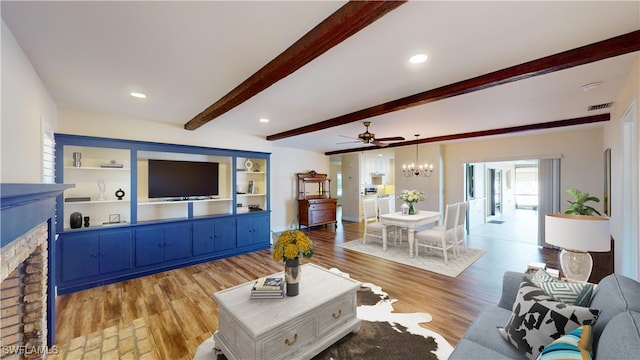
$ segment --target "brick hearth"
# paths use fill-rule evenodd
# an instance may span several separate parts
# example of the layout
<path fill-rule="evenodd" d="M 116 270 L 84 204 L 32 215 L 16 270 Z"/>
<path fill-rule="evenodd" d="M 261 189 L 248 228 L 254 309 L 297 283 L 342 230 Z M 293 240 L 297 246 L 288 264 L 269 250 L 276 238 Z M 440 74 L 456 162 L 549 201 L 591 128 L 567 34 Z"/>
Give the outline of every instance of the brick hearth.
<path fill-rule="evenodd" d="M 0 344 L 1 348 L 0 359 L 4 360 L 25 359 L 44 359 L 47 352 L 47 301 L 48 251 L 47 244 L 48 236 L 47 223 L 42 223 L 2 248 L 1 256 L 2 264 L 2 281 L 0 285 Z"/>

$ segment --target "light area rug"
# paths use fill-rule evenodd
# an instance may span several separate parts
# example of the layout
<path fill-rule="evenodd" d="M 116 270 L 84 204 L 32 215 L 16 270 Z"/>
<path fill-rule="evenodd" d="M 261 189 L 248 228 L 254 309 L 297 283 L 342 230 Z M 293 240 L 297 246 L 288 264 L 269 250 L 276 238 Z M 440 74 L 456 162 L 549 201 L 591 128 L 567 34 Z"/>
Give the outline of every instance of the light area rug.
<path fill-rule="evenodd" d="M 404 240 L 394 245 L 393 240 L 389 240 L 387 244 L 387 250 L 383 251 L 382 245 L 381 241 L 372 240 L 368 239 L 366 244 L 362 244 L 362 239 L 356 240 L 336 245 L 346 249 L 366 254 L 433 272 L 451 277 L 456 277 L 487 252 L 485 250 L 469 248 L 460 250 L 460 256 L 454 257 L 451 250 L 448 254 L 448 263 L 444 264 L 444 259 L 442 251 L 421 248 L 419 257 L 414 253 L 414 257 L 409 257 L 409 248 L 408 241 Z"/>
<path fill-rule="evenodd" d="M 362 320 L 359 331 L 348 334 L 312 359 L 317 360 L 350 360 L 393 359 L 412 360 L 416 359 L 439 360 L 447 360 L 454 348 L 439 334 L 420 325 L 432 322 L 432 315 L 425 313 L 398 313 L 394 311 L 393 305 L 398 299 L 390 299 L 387 294 L 379 287 L 370 283 L 362 283 L 358 296 L 357 316 Z M 215 346 L 215 339 L 211 336 L 196 349 L 194 360 L 222 360 L 227 358 L 222 355 L 217 355 L 214 350 Z"/>

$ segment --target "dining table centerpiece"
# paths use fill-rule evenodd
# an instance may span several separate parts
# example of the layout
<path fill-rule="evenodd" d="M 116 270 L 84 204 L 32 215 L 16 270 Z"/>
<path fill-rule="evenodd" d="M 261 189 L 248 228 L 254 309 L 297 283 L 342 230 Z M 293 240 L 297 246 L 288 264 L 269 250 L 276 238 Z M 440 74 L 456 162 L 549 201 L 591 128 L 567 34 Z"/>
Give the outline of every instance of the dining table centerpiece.
<path fill-rule="evenodd" d="M 425 199 L 424 192 L 416 190 L 403 190 L 398 198 L 406 203 L 409 207 L 408 214 L 413 215 L 419 211 L 415 209 L 415 204 L 420 201 L 424 201 Z"/>
<path fill-rule="evenodd" d="M 286 230 L 279 235 L 273 247 L 273 259 L 277 261 L 283 261 L 285 264 L 285 271 L 284 271 L 286 287 L 286 296 L 297 296 L 299 293 L 299 284 L 301 276 L 300 265 L 300 259 L 304 257 L 309 258 L 313 257 L 313 243 L 303 231 L 299 230 Z"/>

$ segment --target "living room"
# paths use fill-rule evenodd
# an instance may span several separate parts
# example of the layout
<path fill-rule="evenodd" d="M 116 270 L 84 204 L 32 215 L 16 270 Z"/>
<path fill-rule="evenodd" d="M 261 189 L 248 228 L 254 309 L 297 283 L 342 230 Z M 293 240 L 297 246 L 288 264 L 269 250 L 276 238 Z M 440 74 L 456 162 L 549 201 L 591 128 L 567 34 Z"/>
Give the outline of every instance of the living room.
<path fill-rule="evenodd" d="M 311 170 L 326 174 L 332 172 L 327 152 L 303 147 L 283 146 L 277 142 L 266 140 L 263 135 L 276 132 L 268 130 L 243 130 L 218 127 L 215 121 L 195 131 L 185 131 L 181 123 L 162 121 L 149 116 L 136 115 L 136 110 L 125 113 L 116 113 L 106 107 L 109 95 L 94 93 L 85 94 L 94 107 L 66 98 L 60 84 L 73 84 L 82 89 L 82 74 L 58 82 L 45 76 L 46 72 L 20 41 L 7 21 L 3 1 L 2 44 L 2 183 L 42 184 L 42 136 L 51 133 L 228 149 L 236 149 L 270 153 L 271 231 L 283 231 L 296 223 L 297 211 L 295 173 Z M 609 110 L 610 120 L 589 125 L 542 130 L 442 142 L 437 141 L 393 147 L 395 154 L 395 172 L 399 175 L 402 164 L 416 161 L 416 146 L 421 161 L 435 164 L 434 175 L 429 178 L 395 177 L 395 190 L 414 189 L 426 192 L 428 200 L 417 204 L 420 210 L 442 211 L 445 204 L 465 200 L 464 164 L 525 158 L 561 158 L 561 204 L 569 198 L 563 193 L 566 188 L 576 187 L 593 194 L 603 194 L 604 182 L 603 151 L 611 148 L 611 233 L 615 241 L 615 272 L 639 279 L 637 223 L 638 215 L 637 176 L 630 188 L 629 165 L 638 167 L 627 159 L 638 159 L 638 150 L 627 148 L 625 134 L 640 137 L 637 122 L 640 112 L 636 103 L 640 93 L 640 56 L 636 50 L 625 56 L 631 56 L 631 66 L 625 70 Z M 349 182 L 360 183 L 358 169 L 362 148 L 353 148 L 342 156 L 343 196 L 342 209 L 348 218 L 358 213 L 360 194 Z M 264 262 L 265 252 L 241 257 L 246 276 L 262 276 L 281 269 L 281 264 L 273 262 L 251 265 L 251 261 Z M 356 278 L 392 283 L 380 273 L 370 273 L 356 265 L 368 266 L 365 259 L 354 256 L 347 256 L 353 263 L 342 268 Z M 357 226 L 334 232 L 316 228 L 319 243 L 325 240 L 331 243 L 362 237 Z M 484 276 L 500 276 L 499 272 L 520 265 L 506 261 L 495 270 L 487 260 L 463 281 L 468 284 Z M 392 118 L 384 128 L 382 121 L 374 120 L 371 130 L 381 136 L 396 135 Z M 466 318 L 454 326 L 462 329 L 479 310 L 479 304 L 465 303 L 460 299 Z M 183 109 L 179 99 L 172 105 L 187 114 L 195 114 L 216 99 L 209 93 L 197 108 Z M 340 135 L 357 136 L 363 124 L 355 122 L 352 128 L 333 129 L 332 142 Z M 417 132 L 428 138 L 437 125 L 425 123 L 420 129 L 403 129 L 411 135 L 402 135 L 409 140 Z M 315 261 L 328 267 L 341 263 L 340 256 L 328 255 L 321 251 Z M 424 274 L 425 283 L 436 287 L 447 279 Z M 349 109 L 332 115 L 323 112 L 317 120 L 360 109 L 362 104 L 353 103 Z M 226 90 L 236 85 L 255 69 L 251 69 L 229 81 Z M 157 108 L 158 119 L 164 119 L 164 107 L 151 97 L 148 104 Z M 630 228 L 623 214 L 635 214 L 636 230 Z M 468 127 L 459 127 L 452 135 L 476 130 L 471 121 Z M 490 294 L 481 301 L 494 300 L 497 285 L 491 282 Z M 420 290 L 413 303 L 426 299 L 429 292 Z M 394 292 L 395 296 L 412 287 L 404 283 Z M 486 290 L 458 285 L 462 290 L 482 292 Z M 638 30 L 637 12 L 629 14 L 635 19 L 635 28 L 620 33 Z M 540 121 L 556 121 L 573 117 L 568 115 L 560 118 L 541 119 Z M 480 68 L 465 78 L 489 72 Z M 401 276 L 405 268 L 389 271 L 395 276 Z M 291 122 L 286 129 L 292 129 L 306 124 Z M 575 47 L 571 45 L 557 49 L 548 55 Z M 88 70 L 92 72 L 109 72 L 99 67 Z M 285 102 L 293 102 L 297 99 L 291 93 Z M 594 39 L 603 40 L 611 36 L 594 35 Z M 134 109 L 142 106 L 139 102 L 128 105 Z M 529 260 L 544 260 L 551 264 L 553 257 Z M 248 280 L 241 276 L 234 276 L 233 281 Z M 462 334 L 455 334 L 450 342 L 454 343 Z M 42 43 L 52 40 L 41 35 Z M 238 114 L 238 119 L 254 115 Z M 448 319 L 439 318 L 440 327 Z M 175 71 L 177 79 L 182 71 Z M 162 326 L 162 318 L 155 325 Z M 250 125 L 257 128 L 263 124 Z"/>

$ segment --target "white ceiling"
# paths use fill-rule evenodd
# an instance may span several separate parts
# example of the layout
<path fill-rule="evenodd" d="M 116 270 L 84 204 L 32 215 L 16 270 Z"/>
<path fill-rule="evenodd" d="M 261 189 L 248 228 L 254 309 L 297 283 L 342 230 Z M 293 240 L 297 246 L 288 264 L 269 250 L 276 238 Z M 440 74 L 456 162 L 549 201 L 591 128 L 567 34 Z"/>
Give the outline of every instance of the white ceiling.
<path fill-rule="evenodd" d="M 2 16 L 59 106 L 92 110 L 182 125 L 233 89 L 346 2 L 267 1 L 131 2 L 19 2 L 1 1 Z M 581 1 L 555 2 L 413 1 L 404 4 L 284 79 L 234 109 L 194 131 L 218 128 L 250 133 L 264 137 L 331 118 L 640 29 L 640 1 Z M 638 54 L 629 54 L 368 119 L 373 122 L 370 130 L 378 137 L 402 136 L 411 141 L 417 133 L 421 138 L 568 119 L 609 112 L 609 109 L 589 113 L 588 106 L 614 101 Z M 364 131 L 361 121 L 276 141 L 276 145 L 327 152 L 364 146 L 360 143 L 339 144 Z M 427 53 L 428 62 L 411 66 L 407 59 L 416 52 Z M 581 85 L 599 81 L 603 85 L 591 92 L 581 91 Z M 145 101 L 128 96 L 131 90 L 149 94 Z M 262 116 L 272 120 L 267 124 L 257 123 Z"/>

